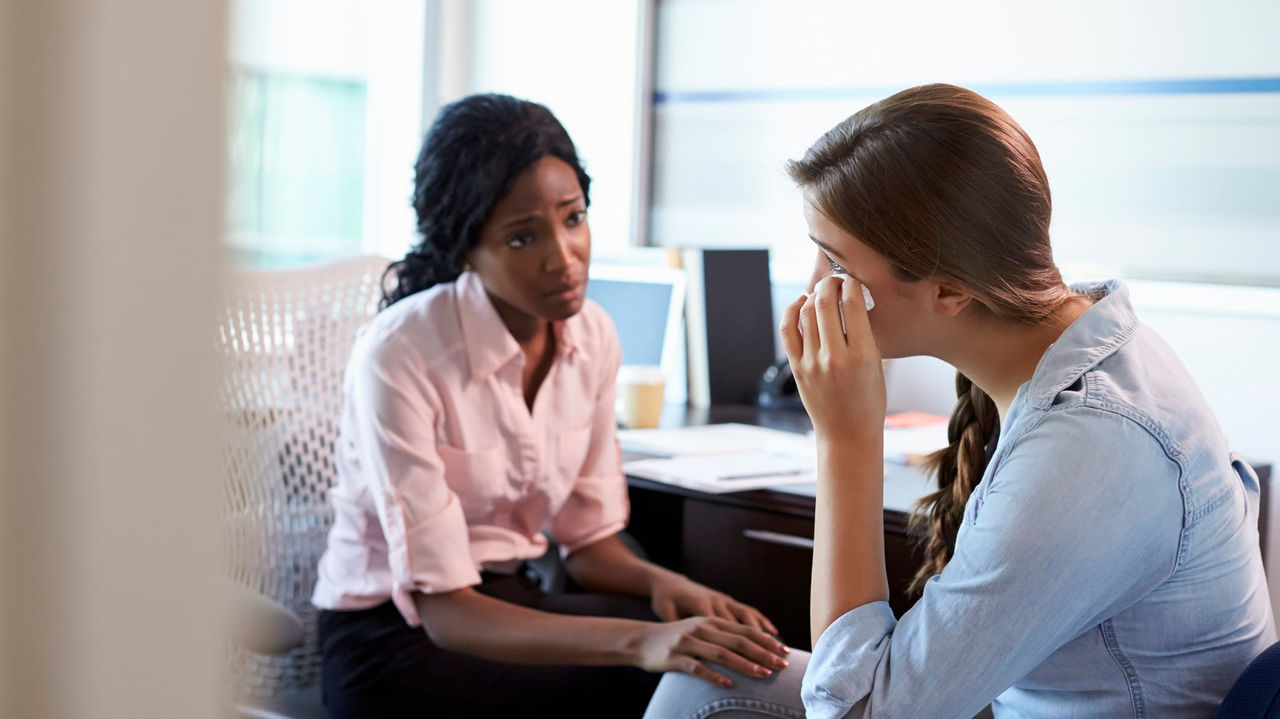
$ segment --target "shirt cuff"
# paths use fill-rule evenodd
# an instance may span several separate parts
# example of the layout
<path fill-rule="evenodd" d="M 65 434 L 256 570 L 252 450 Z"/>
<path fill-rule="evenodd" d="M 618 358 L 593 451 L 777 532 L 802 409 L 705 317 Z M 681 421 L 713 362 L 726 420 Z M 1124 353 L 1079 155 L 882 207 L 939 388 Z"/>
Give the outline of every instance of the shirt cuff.
<path fill-rule="evenodd" d="M 823 632 L 814 648 L 802 682 L 802 700 L 809 718 L 845 717 L 851 709 L 871 693 L 878 667 L 887 650 L 897 621 L 887 601 L 878 601 L 856 607 L 840 617 Z"/>
<path fill-rule="evenodd" d="M 392 574 L 393 597 L 410 626 L 419 626 L 420 619 L 411 599 L 411 592 L 418 591 L 430 594 L 447 592 L 481 583 L 480 576 L 471 554 L 468 529 L 460 502 L 451 494 L 448 503 L 440 512 L 411 528 L 405 528 L 403 508 L 397 503 L 388 503 L 388 525 L 384 529 L 388 547 L 388 559 Z"/>

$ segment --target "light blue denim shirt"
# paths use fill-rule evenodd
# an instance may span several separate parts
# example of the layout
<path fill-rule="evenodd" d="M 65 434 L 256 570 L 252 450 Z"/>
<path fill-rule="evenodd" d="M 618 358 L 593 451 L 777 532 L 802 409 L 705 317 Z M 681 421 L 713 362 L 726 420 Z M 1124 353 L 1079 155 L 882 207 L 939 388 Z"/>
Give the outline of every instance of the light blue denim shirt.
<path fill-rule="evenodd" d="M 820 636 L 804 678 L 802 697 L 809 717 L 971 717 L 990 702 L 996 717 L 1209 717 L 1247 662 L 1277 639 L 1259 548 L 1257 476 L 1229 447 L 1210 409 L 1170 347 L 1136 318 L 1125 285 L 1113 281 L 1073 289 L 1100 297 L 1045 353 L 1030 380 L 1018 389 L 987 470 L 968 501 L 952 559 L 942 573 L 929 581 L 918 603 L 897 620 L 885 601 L 859 606 L 839 618 Z"/>

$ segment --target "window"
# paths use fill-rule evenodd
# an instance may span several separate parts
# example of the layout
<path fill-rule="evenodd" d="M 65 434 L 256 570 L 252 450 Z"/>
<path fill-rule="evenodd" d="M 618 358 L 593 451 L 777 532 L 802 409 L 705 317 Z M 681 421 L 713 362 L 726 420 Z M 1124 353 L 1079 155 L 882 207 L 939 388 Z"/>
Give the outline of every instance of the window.
<path fill-rule="evenodd" d="M 269 267 L 300 264 L 360 253 L 402 254 L 413 240 L 413 215 L 409 204 L 413 175 L 412 168 L 422 130 L 422 86 L 426 25 L 424 0 L 388 0 L 372 4 L 353 0 L 236 0 L 232 5 L 231 45 L 228 84 L 228 140 L 226 237 L 234 262 L 242 266 Z"/>
<path fill-rule="evenodd" d="M 237 69 L 232 72 L 229 96 L 229 191 L 226 221 L 229 241 L 237 263 L 258 266 L 295 264 L 362 251 L 365 153 L 366 86 L 360 81 Z"/>
<path fill-rule="evenodd" d="M 656 244 L 772 247 L 776 278 L 801 282 L 812 263 L 797 192 L 782 168 L 786 159 L 799 157 L 819 135 L 864 105 L 907 87 L 937 80 L 973 88 L 1000 104 L 1030 133 L 1044 160 L 1054 198 L 1053 234 L 1056 256 L 1067 270 L 1083 274 L 1280 285 L 1280 254 L 1273 251 L 1280 206 L 1272 199 L 1280 194 L 1280 46 L 1270 35 L 1280 23 L 1280 6 L 1269 0 L 1251 0 L 1226 6 L 1143 1 L 1120 4 L 1091 0 L 1067 4 L 1013 4 L 991 1 L 931 5 L 805 0 L 784 4 L 758 0 L 667 0 L 658 5 L 652 234 Z M 732 31 L 721 20 L 734 17 Z"/>

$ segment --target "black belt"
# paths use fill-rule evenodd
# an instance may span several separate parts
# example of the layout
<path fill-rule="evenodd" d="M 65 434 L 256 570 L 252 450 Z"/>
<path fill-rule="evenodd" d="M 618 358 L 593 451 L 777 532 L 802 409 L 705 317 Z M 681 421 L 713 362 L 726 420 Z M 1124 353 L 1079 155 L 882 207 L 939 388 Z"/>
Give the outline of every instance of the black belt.
<path fill-rule="evenodd" d="M 538 588 L 542 585 L 542 576 L 534 566 L 527 561 L 522 561 L 511 574 L 482 570 L 480 574 L 483 583 L 506 580 L 516 580 L 524 587 L 529 589 Z"/>

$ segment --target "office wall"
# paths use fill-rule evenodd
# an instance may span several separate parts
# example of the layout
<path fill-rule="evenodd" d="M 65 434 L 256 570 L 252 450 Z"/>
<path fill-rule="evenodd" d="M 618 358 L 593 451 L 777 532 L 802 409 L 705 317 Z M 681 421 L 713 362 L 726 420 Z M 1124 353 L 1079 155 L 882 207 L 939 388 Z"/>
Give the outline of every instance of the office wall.
<path fill-rule="evenodd" d="M 176 3 L 166 0 L 6 0 L 0 4 L 0 159 L 0 413 L 0 717 L 225 717 L 219 703 L 220 631 L 216 513 L 218 504 L 212 397 L 214 375 L 212 325 L 221 219 L 225 58 L 224 2 Z"/>

